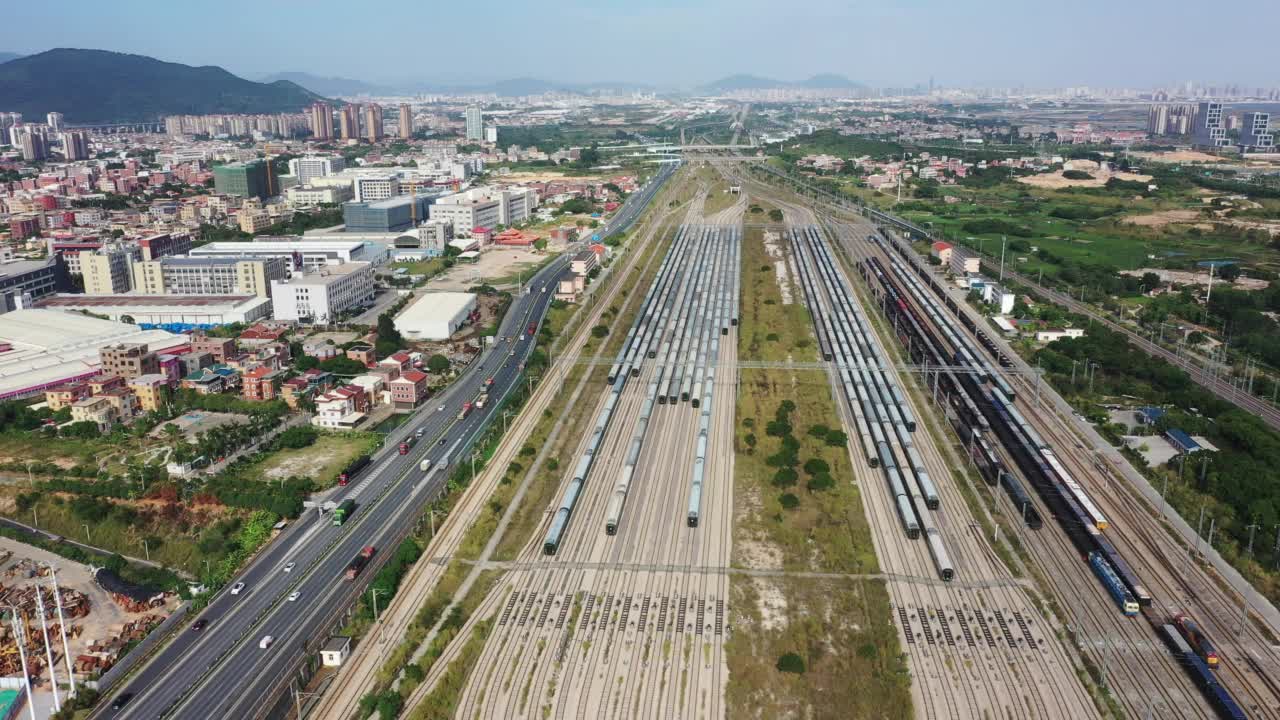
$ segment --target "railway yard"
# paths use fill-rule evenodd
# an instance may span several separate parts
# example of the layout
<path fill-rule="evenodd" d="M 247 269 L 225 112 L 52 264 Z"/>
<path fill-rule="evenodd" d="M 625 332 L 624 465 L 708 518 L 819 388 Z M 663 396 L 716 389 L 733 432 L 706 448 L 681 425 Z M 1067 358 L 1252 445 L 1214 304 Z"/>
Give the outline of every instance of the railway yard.
<path fill-rule="evenodd" d="M 756 717 L 1088 718 L 1093 717 L 1280 717 L 1276 632 L 1160 525 L 1153 510 L 1081 438 L 1073 420 L 1048 399 L 1051 392 L 896 230 L 759 181 L 738 163 L 710 160 L 726 188 L 684 182 L 688 203 L 669 202 L 658 220 L 684 214 L 647 238 L 658 246 L 628 270 L 652 281 L 589 306 L 593 323 L 611 302 L 608 353 L 581 353 L 586 322 L 552 365 L 575 418 L 554 469 L 559 486 L 538 500 L 540 518 L 519 551 L 498 562 L 487 549 L 472 573 L 499 571 L 461 627 L 430 668 L 405 707 L 409 718 L 426 695 L 447 684 L 453 717 L 701 718 Z M 757 383 L 822 418 L 848 441 L 825 451 L 838 492 L 796 488 L 776 513 L 757 496 L 762 486 L 745 461 L 774 406 L 746 401 Z M 830 620 L 835 604 L 805 606 L 797 588 L 819 581 L 822 593 L 851 593 L 866 612 L 848 641 Z M 759 327 L 767 316 L 746 291 L 771 282 L 769 305 L 793 305 L 779 334 L 790 350 L 759 352 Z M 411 575 L 412 598 L 425 597 L 465 528 L 465 514 L 433 562 Z M 830 683 L 833 679 L 863 689 L 845 705 L 821 706 L 819 693 L 787 695 L 789 685 Z M 808 679 L 788 680 L 774 651 L 807 644 Z M 799 502 L 818 520 L 787 547 L 786 513 Z M 797 643 L 785 627 L 824 617 L 825 633 Z M 873 687 L 891 688 L 904 675 L 901 703 L 877 707 Z M 783 222 L 755 223 L 756 202 L 782 211 Z M 332 705 L 326 717 L 348 717 L 355 700 L 348 687 L 346 704 Z M 402 628 L 416 603 L 407 601 L 388 613 Z M 566 385 L 567 369 L 590 367 Z M 841 678 L 850 666 L 871 677 Z M 550 394 L 532 407 L 548 414 Z"/>

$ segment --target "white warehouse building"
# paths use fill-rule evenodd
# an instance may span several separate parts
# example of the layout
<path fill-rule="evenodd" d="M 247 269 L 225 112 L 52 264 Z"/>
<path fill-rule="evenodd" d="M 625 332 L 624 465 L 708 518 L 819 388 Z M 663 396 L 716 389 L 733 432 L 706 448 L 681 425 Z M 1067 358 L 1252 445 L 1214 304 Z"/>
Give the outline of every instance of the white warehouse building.
<path fill-rule="evenodd" d="M 477 298 L 475 294 L 460 292 L 436 292 L 425 294 L 395 318 L 395 328 L 408 340 L 445 340 L 452 336 L 467 320 L 469 316 L 477 307 Z"/>
<path fill-rule="evenodd" d="M 388 254 L 388 248 L 358 240 L 323 240 L 302 239 L 295 237 L 271 238 L 249 242 L 215 242 L 191 249 L 190 257 L 247 257 L 280 256 L 290 260 L 290 269 L 294 272 L 326 265 L 330 266 L 356 262 L 381 262 Z M 301 257 L 302 267 L 297 267 L 296 257 Z"/>

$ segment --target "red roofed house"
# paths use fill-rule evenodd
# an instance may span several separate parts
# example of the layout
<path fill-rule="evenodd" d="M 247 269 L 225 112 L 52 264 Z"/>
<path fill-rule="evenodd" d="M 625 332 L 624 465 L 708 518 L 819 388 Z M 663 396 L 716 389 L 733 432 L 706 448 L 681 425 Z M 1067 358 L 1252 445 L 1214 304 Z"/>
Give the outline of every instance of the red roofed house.
<path fill-rule="evenodd" d="M 260 323 L 252 326 L 241 333 L 239 339 L 241 343 L 250 344 L 255 344 L 279 341 L 288 331 L 286 328 L 272 328 Z"/>
<path fill-rule="evenodd" d="M 949 263 L 952 252 L 952 247 L 949 243 L 943 242 L 934 242 L 931 247 L 931 256 L 937 258 L 941 264 L 946 265 Z"/>
<path fill-rule="evenodd" d="M 428 388 L 428 375 L 416 369 L 409 369 L 403 373 L 401 377 L 389 383 L 392 403 L 396 409 L 413 409 L 427 396 Z"/>
<path fill-rule="evenodd" d="M 516 228 L 509 228 L 499 233 L 493 237 L 493 245 L 512 247 L 530 247 L 540 238 L 537 235 L 524 232 Z"/>
<path fill-rule="evenodd" d="M 254 400 L 263 401 L 277 399 L 283 372 L 264 365 L 256 367 L 243 374 L 242 379 L 242 396 L 247 400 Z"/>
<path fill-rule="evenodd" d="M 362 388 L 348 385 L 333 389 L 315 399 L 316 414 L 311 421 L 314 426 L 334 429 L 352 429 L 364 420 L 368 409 L 368 398 Z"/>
<path fill-rule="evenodd" d="M 380 365 L 397 367 L 401 373 L 408 370 L 412 367 L 412 358 L 407 352 L 401 351 L 392 354 L 378 363 Z"/>
<path fill-rule="evenodd" d="M 472 229 L 471 234 L 472 239 L 476 241 L 481 247 L 487 245 L 491 242 L 493 235 L 492 229 L 481 226 L 477 226 Z"/>

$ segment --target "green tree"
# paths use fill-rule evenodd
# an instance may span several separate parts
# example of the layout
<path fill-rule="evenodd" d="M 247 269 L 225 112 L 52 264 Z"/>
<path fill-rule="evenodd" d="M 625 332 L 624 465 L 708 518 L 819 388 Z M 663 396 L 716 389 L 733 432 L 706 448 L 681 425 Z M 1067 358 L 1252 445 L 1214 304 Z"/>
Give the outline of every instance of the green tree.
<path fill-rule="evenodd" d="M 608 336 L 609 330 L 607 326 L 600 324 L 602 325 L 597 325 L 592 328 L 591 333 L 595 338 L 599 339 Z"/>
<path fill-rule="evenodd" d="M 451 364 L 447 357 L 439 354 L 435 354 L 428 358 L 426 366 L 429 371 L 438 374 L 446 372 L 450 369 Z"/>

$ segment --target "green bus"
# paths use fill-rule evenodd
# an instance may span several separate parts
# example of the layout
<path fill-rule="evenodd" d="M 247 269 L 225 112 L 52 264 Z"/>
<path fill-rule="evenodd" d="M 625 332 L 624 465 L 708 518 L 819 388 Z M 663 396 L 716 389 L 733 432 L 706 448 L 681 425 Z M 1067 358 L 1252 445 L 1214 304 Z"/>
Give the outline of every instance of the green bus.
<path fill-rule="evenodd" d="M 333 525 L 338 526 L 343 525 L 346 520 L 351 516 L 355 508 L 354 500 L 348 499 L 342 502 L 333 512 Z"/>

